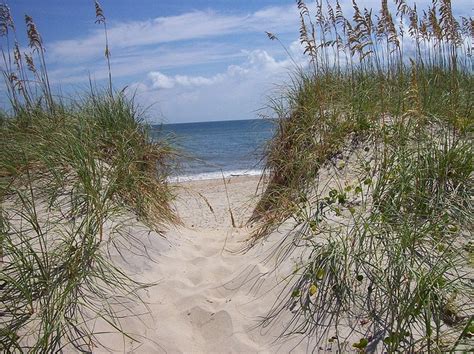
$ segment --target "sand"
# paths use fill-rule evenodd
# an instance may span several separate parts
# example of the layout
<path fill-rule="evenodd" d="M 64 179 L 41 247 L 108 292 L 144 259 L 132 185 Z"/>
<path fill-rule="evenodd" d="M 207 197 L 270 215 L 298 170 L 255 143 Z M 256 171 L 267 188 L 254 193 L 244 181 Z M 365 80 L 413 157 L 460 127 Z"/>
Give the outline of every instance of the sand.
<path fill-rule="evenodd" d="M 105 346 L 97 347 L 94 352 L 121 351 L 143 353 L 268 353 L 307 352 L 302 335 L 283 340 L 277 340 L 285 324 L 283 320 L 270 328 L 259 327 L 260 319 L 267 314 L 274 302 L 282 285 L 283 275 L 273 272 L 274 264 L 270 256 L 272 247 L 282 236 L 277 234 L 272 235 L 268 240 L 246 253 L 239 252 L 244 247 L 251 230 L 244 225 L 254 205 L 259 177 L 232 177 L 227 179 L 227 193 L 222 179 L 177 183 L 178 197 L 176 203 L 176 210 L 184 225 L 172 228 L 165 232 L 165 238 L 152 234 L 145 236 L 147 250 L 154 261 L 133 255 L 125 256 L 127 262 L 122 265 L 129 274 L 141 280 L 158 283 L 141 293 L 148 312 L 137 318 L 129 318 L 122 321 L 122 328 L 142 343 L 117 335 L 103 335 L 99 338 Z M 229 205 L 234 217 L 234 227 L 229 211 Z M 137 228 L 136 233 L 147 233 Z M 143 306 L 132 309 L 137 312 Z"/>

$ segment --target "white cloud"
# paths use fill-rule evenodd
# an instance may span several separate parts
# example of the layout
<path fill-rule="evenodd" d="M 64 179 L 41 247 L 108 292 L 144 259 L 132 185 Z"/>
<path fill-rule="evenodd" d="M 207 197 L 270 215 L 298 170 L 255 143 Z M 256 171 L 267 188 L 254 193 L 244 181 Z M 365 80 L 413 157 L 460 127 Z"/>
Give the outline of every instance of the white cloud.
<path fill-rule="evenodd" d="M 148 76 L 152 82 L 151 87 L 158 89 L 168 89 L 172 88 L 176 86 L 195 87 L 211 85 L 222 80 L 224 76 L 218 75 L 212 77 L 194 76 L 182 75 L 168 76 L 160 72 L 150 72 Z"/>
<path fill-rule="evenodd" d="M 278 72 L 283 68 L 287 68 L 289 63 L 287 60 L 278 62 L 264 50 L 255 50 L 253 51 L 243 51 L 247 56 L 247 61 L 242 65 L 229 65 L 225 73 L 220 73 L 209 77 L 199 76 L 179 75 L 169 76 L 157 71 L 149 72 L 148 77 L 151 81 L 151 88 L 156 89 L 170 89 L 179 86 L 186 88 L 194 88 L 218 84 L 232 79 L 243 78 L 249 75 Z"/>
<path fill-rule="evenodd" d="M 132 53 L 112 57 L 112 75 L 114 79 L 133 76 L 143 74 L 150 71 L 189 67 L 197 65 L 237 60 L 240 60 L 246 56 L 233 46 L 226 46 L 214 44 L 203 44 L 197 47 L 193 46 L 181 48 L 141 48 Z M 105 59 L 99 57 L 99 60 L 93 63 L 85 63 L 74 65 L 65 65 L 57 66 L 52 70 L 50 70 L 50 77 L 53 82 L 64 84 L 87 82 L 90 74 L 94 80 L 100 80 L 107 79 L 108 75 Z"/>
<path fill-rule="evenodd" d="M 295 5 L 275 6 L 248 14 L 231 15 L 212 11 L 194 11 L 175 16 L 161 17 L 148 20 L 109 24 L 108 34 L 111 51 L 112 74 L 115 81 L 121 84 L 128 84 L 121 77 L 136 80 L 137 76 L 152 71 L 159 71 L 220 62 L 225 63 L 243 59 L 242 48 L 254 49 L 256 45 L 251 42 L 239 43 L 242 34 L 248 34 L 265 38 L 264 31 L 273 31 L 277 33 L 296 33 L 298 17 Z M 47 56 L 50 63 L 50 75 L 52 82 L 64 85 L 74 83 L 87 83 L 90 77 L 95 81 L 105 80 L 108 76 L 104 55 L 104 37 L 103 28 L 99 27 L 81 38 L 53 42 L 47 44 L 48 51 Z M 183 84 L 192 86 L 209 84 L 208 81 L 197 78 L 190 81 L 185 77 L 173 78 Z M 267 47 L 277 47 L 269 42 Z"/>
<path fill-rule="evenodd" d="M 294 65 L 289 59 L 277 60 L 267 52 L 263 50 L 254 50 L 245 53 L 247 59 L 238 65 L 229 65 L 225 71 L 208 76 L 176 75 L 167 75 L 161 72 L 155 71 L 150 72 L 142 82 L 131 85 L 130 90 L 136 94 L 136 98 L 145 106 L 155 105 L 167 122 L 175 122 L 235 119 L 255 118 L 257 110 L 266 104 L 266 95 L 273 91 L 277 85 L 287 80 Z M 157 111 L 150 111 L 150 119 L 155 122 Z M 292 46 L 298 50 L 296 44 Z"/>
<path fill-rule="evenodd" d="M 225 79 L 224 75 L 219 74 L 211 77 L 195 76 L 182 75 L 168 76 L 158 71 L 154 72 L 149 72 L 148 77 L 151 81 L 151 87 L 158 89 L 168 89 L 172 88 L 176 86 L 191 87 L 196 87 L 212 85 Z"/>
<path fill-rule="evenodd" d="M 152 87 L 154 88 L 163 89 L 167 89 L 171 88 L 175 86 L 175 80 L 159 72 L 153 72 L 149 73 L 149 76 L 152 81 Z"/>
<path fill-rule="evenodd" d="M 198 76 L 194 77 L 185 75 L 176 75 L 175 78 L 176 83 L 183 86 L 204 86 L 211 85 L 220 80 L 220 76 L 216 76 L 209 78 Z"/>
<path fill-rule="evenodd" d="M 111 24 L 108 30 L 108 36 L 113 55 L 116 50 L 121 51 L 126 48 L 154 45 L 179 41 L 212 38 L 231 34 L 270 31 L 294 31 L 298 20 L 295 6 L 280 6 L 266 9 L 249 14 L 239 15 L 227 15 L 212 11 L 195 11 L 173 16 L 155 18 L 150 20 Z M 63 61 L 74 61 L 91 59 L 103 55 L 104 47 L 104 34 L 102 29 L 98 28 L 83 38 L 59 41 L 50 44 L 51 55 Z"/>

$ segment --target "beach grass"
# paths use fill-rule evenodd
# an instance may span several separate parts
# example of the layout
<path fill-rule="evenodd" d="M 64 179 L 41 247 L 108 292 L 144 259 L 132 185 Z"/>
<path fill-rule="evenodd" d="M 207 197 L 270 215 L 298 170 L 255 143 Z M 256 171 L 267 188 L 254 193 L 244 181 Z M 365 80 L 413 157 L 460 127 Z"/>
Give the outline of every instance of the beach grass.
<path fill-rule="evenodd" d="M 296 2 L 300 13 L 300 40 L 309 59 L 309 68 L 295 70 L 292 83 L 281 97 L 276 97 L 269 103 L 278 128 L 265 153 L 267 186 L 249 222 L 255 226 L 250 246 L 288 224 L 278 254 L 281 263 L 291 255 L 296 259 L 294 273 L 288 276 L 289 284 L 264 322 L 267 326 L 288 311 L 292 314 L 284 334 L 305 333 L 316 348 L 337 344 L 339 350 L 382 350 L 394 352 L 469 350 L 472 346 L 474 304 L 472 283 L 473 259 L 472 246 L 473 194 L 474 190 L 472 136 L 473 123 L 472 18 L 454 18 L 450 0 L 434 1 L 425 11 L 409 6 L 405 1 L 381 2 L 380 12 L 359 7 L 354 0 L 350 16 L 344 14 L 338 1 L 333 8 L 329 2 L 316 1 L 313 9 L 300 0 Z M 277 39 L 276 34 L 268 33 L 270 39 Z"/>
<path fill-rule="evenodd" d="M 8 7 L 1 4 L 1 34 L 3 38 L 3 73 L 12 111 L 0 115 L 0 336 L 0 351 L 58 352 L 72 347 L 89 353 L 100 343 L 94 325 L 99 320 L 107 324 L 110 331 L 118 331 L 128 336 L 120 324 L 122 318 L 135 315 L 132 304 L 143 304 L 138 291 L 151 285 L 131 278 L 112 259 L 127 249 L 146 256 L 146 249 L 141 239 L 131 230 L 130 225 L 139 223 L 160 233 L 169 225 L 179 222 L 170 205 L 174 194 L 166 180 L 174 168 L 175 152 L 165 139 L 152 140 L 143 116 L 133 99 L 113 89 L 111 79 L 107 90 L 93 89 L 70 100 L 54 95 L 48 77 L 43 43 L 32 17 L 25 16 L 30 53 L 21 52 L 16 30 Z M 105 25 L 103 11 L 96 2 L 98 22 Z M 109 52 L 106 57 L 110 74 Z"/>

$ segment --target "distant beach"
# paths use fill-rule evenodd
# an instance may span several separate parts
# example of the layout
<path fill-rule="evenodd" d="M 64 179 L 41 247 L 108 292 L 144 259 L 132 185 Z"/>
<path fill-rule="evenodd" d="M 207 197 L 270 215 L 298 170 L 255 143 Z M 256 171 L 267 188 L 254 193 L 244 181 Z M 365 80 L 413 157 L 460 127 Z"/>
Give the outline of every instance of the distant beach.
<path fill-rule="evenodd" d="M 180 162 L 180 168 L 177 175 L 171 177 L 170 182 L 179 182 L 197 180 L 220 179 L 222 175 L 226 177 L 239 176 L 256 176 L 262 173 L 262 165 L 261 157 L 266 142 L 272 137 L 274 126 L 272 122 L 261 119 L 254 119 L 250 120 L 241 120 L 174 124 L 168 124 L 152 127 L 152 134 L 156 137 L 164 134 L 172 138 L 174 144 L 181 152 L 183 156 Z"/>

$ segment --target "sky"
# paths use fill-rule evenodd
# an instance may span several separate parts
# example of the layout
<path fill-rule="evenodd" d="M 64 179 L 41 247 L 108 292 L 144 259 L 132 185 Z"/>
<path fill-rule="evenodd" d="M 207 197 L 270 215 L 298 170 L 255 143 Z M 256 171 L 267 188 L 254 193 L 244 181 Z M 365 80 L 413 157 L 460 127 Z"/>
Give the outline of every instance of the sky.
<path fill-rule="evenodd" d="M 104 11 L 107 21 L 114 87 L 119 90 L 125 88 L 147 112 L 147 120 L 152 123 L 172 123 L 248 119 L 256 118 L 269 101 L 269 97 L 277 95 L 283 84 L 288 81 L 294 65 L 285 50 L 278 42 L 269 40 L 264 31 L 277 34 L 282 43 L 298 63 L 304 61 L 298 39 L 299 20 L 295 0 L 103 0 L 99 1 Z M 104 29 L 96 23 L 93 0 L 11 0 L 6 2 L 11 8 L 17 27 L 22 28 L 24 13 L 32 16 L 40 32 L 46 47 L 46 58 L 51 80 L 57 91 L 67 96 L 87 89 L 90 77 L 98 86 L 106 86 L 108 74 L 104 53 Z M 453 8 L 458 15 L 472 16 L 471 0 L 453 0 Z M 377 7 L 380 0 L 360 0 L 360 6 Z M 341 0 L 342 7 L 347 7 L 350 0 Z M 418 4 L 426 4 L 426 0 L 421 0 Z"/>

